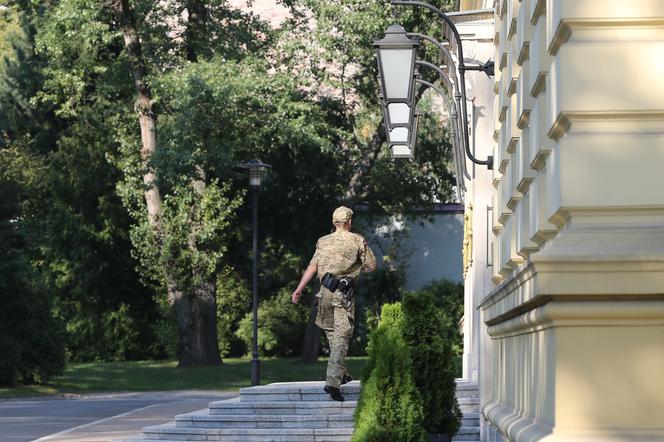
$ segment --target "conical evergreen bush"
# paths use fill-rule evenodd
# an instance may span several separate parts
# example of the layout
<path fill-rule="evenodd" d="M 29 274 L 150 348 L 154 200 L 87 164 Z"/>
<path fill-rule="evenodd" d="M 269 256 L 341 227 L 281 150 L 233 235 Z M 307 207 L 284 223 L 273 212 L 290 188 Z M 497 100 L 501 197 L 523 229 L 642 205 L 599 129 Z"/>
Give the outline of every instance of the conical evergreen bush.
<path fill-rule="evenodd" d="M 453 341 L 449 338 L 452 334 L 450 328 L 457 326 L 443 309 L 437 305 L 434 295 L 430 291 L 408 292 L 403 296 L 403 336 L 411 352 L 413 377 L 423 402 L 424 412 L 424 425 L 428 433 L 445 433 L 451 437 L 458 432 L 462 416 L 456 396 L 455 369 L 453 353 Z"/>
<path fill-rule="evenodd" d="M 403 317 L 400 303 L 385 305 L 382 310 L 380 324 L 370 337 L 368 349 L 369 361 L 365 369 L 363 386 L 355 416 L 355 429 L 352 442 L 421 442 L 425 440 L 426 434 L 424 430 L 424 415 L 422 401 L 412 376 L 412 361 L 409 349 L 402 333 Z"/>

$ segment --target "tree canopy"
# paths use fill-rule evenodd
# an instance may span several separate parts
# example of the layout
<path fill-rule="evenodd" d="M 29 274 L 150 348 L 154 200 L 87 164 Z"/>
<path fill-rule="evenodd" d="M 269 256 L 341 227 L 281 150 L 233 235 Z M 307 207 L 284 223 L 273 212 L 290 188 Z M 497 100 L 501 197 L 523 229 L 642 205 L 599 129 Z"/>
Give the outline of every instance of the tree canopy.
<path fill-rule="evenodd" d="M 177 306 L 211 298 L 215 321 L 200 324 L 217 338 L 222 354 L 244 351 L 237 329 L 249 307 L 250 237 L 246 177 L 236 165 L 254 157 L 273 165 L 260 199 L 262 259 L 261 288 L 267 309 L 278 310 L 280 292 L 293 285 L 313 249 L 316 238 L 329 231 L 329 214 L 337 204 L 368 204 L 376 214 L 391 214 L 452 199 L 451 150 L 433 100 L 425 97 L 420 104 L 428 110 L 421 122 L 416 161 L 391 161 L 384 143 L 371 42 L 382 34 L 394 12 L 384 2 L 348 0 L 283 0 L 291 15 L 277 29 L 248 9 L 237 9 L 224 0 L 16 0 L 0 10 L 0 187 L 3 196 L 0 226 L 3 246 L 2 299 L 42 313 L 30 337 L 43 327 L 53 330 L 50 363 L 24 363 L 25 375 L 7 375 L 0 382 L 35 381 L 33 374 L 44 366 L 44 376 L 57 372 L 63 360 L 108 360 L 183 356 L 195 312 Z M 423 12 L 406 10 L 396 12 L 410 28 L 438 35 L 437 25 Z M 147 194 L 158 195 L 158 210 L 151 212 Z M 0 342 L 18 332 L 0 328 Z M 35 344 L 29 339 L 9 346 L 25 349 Z M 154 137 L 153 150 L 146 151 L 146 133 Z M 153 129 L 145 132 L 147 117 Z"/>

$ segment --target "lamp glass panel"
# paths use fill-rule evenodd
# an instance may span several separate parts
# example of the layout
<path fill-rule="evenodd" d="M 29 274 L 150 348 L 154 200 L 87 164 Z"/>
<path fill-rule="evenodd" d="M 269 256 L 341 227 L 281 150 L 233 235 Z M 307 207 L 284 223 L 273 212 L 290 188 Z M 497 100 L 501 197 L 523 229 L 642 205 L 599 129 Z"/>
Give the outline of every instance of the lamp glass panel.
<path fill-rule="evenodd" d="M 413 76 L 412 67 L 412 60 L 414 53 L 413 49 L 380 49 L 380 56 L 382 72 L 385 88 L 385 97 L 388 101 L 395 99 L 408 99 L 410 90 L 411 81 Z"/>
<path fill-rule="evenodd" d="M 410 107 L 405 103 L 392 103 L 387 106 L 387 112 L 390 125 L 399 124 L 408 124 L 410 117 Z"/>
<path fill-rule="evenodd" d="M 391 155 L 394 157 L 412 157 L 412 150 L 409 145 L 404 145 L 398 144 L 396 145 L 392 145 L 391 148 Z"/>
<path fill-rule="evenodd" d="M 389 135 L 388 137 L 390 143 L 403 143 L 407 144 L 409 141 L 409 129 L 405 127 L 397 127 L 389 131 Z"/>
<path fill-rule="evenodd" d="M 262 177 L 264 173 L 264 169 L 252 168 L 249 173 L 250 183 L 251 186 L 259 186 L 261 185 Z"/>

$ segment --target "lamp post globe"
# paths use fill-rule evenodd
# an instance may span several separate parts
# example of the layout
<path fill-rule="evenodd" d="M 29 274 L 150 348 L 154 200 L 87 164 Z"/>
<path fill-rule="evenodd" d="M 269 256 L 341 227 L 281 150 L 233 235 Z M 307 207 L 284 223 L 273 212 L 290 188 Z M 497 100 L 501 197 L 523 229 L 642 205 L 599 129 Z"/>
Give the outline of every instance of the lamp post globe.
<path fill-rule="evenodd" d="M 240 168 L 247 169 L 249 173 L 249 182 L 251 187 L 261 187 L 262 179 L 271 165 L 263 163 L 260 159 L 253 159 L 239 165 Z"/>
<path fill-rule="evenodd" d="M 263 177 L 270 165 L 264 163 L 258 159 L 254 159 L 239 165 L 240 168 L 247 169 L 249 173 L 249 183 L 252 190 L 252 221 L 253 243 L 253 332 L 252 353 L 251 376 L 251 385 L 255 386 L 260 384 L 260 363 L 258 349 L 258 247 L 258 196 Z"/>

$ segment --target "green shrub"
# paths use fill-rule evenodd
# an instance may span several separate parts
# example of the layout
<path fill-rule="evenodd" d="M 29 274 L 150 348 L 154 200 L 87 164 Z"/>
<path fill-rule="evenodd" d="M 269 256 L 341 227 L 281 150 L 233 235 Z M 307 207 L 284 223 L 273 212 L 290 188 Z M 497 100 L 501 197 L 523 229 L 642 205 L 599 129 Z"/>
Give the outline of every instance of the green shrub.
<path fill-rule="evenodd" d="M 273 297 L 260 302 L 258 313 L 258 345 L 260 354 L 266 356 L 296 356 L 302 351 L 304 332 L 308 317 L 309 309 L 302 304 L 294 305 L 291 301 L 292 289 L 284 288 Z M 236 335 L 244 342 L 249 353 L 251 351 L 253 339 L 253 317 L 251 312 L 246 314 L 240 322 Z"/>
<path fill-rule="evenodd" d="M 355 416 L 355 429 L 352 442 L 415 442 L 424 441 L 425 437 L 423 422 L 424 417 L 421 397 L 415 385 L 412 375 L 412 363 L 409 349 L 402 335 L 402 316 L 400 303 L 385 305 L 382 310 L 380 325 L 371 333 L 368 349 L 369 360 L 365 368 L 363 386 Z"/>
<path fill-rule="evenodd" d="M 420 289 L 419 292 L 428 292 L 432 294 L 435 304 L 442 309 L 452 318 L 458 320 L 464 315 L 464 288 L 463 284 L 451 281 L 444 278 L 429 283 Z"/>
<path fill-rule="evenodd" d="M 0 386 L 39 383 L 63 372 L 65 364 L 62 325 L 52 312 L 52 297 L 43 283 L 42 277 L 29 248 L 30 230 L 24 229 L 25 223 L 21 207 L 24 203 L 21 184 L 12 175 L 12 171 L 0 155 L 0 368 Z"/>
<path fill-rule="evenodd" d="M 236 270 L 229 266 L 227 266 L 219 273 L 217 281 L 217 330 L 219 350 L 222 357 L 231 356 L 241 356 L 244 352 L 244 342 L 235 333 L 238 329 L 240 322 L 245 315 L 247 311 L 251 310 L 252 304 L 252 293 Z"/>
<path fill-rule="evenodd" d="M 160 314 L 158 318 L 154 322 L 152 329 L 155 338 L 154 342 L 150 345 L 150 352 L 154 354 L 158 354 L 167 359 L 179 359 L 180 355 L 179 338 L 179 334 L 177 320 L 171 306 L 166 302 L 159 302 L 158 307 Z"/>
<path fill-rule="evenodd" d="M 455 334 L 450 328 L 459 329 L 455 321 L 451 320 L 447 312 L 437 305 L 433 291 L 407 292 L 403 299 L 403 334 L 412 355 L 412 365 L 414 381 L 421 395 L 424 407 L 424 426 L 429 433 L 445 433 L 452 436 L 457 432 L 460 426 L 461 413 L 456 399 L 455 368 L 453 349 L 454 341 L 449 337 Z"/>
<path fill-rule="evenodd" d="M 445 324 L 445 339 L 452 344 L 452 350 L 454 357 L 455 371 L 456 377 L 461 377 L 462 371 L 463 339 L 458 325 L 464 313 L 464 288 L 462 284 L 445 279 L 441 279 L 430 283 L 417 292 L 427 292 L 431 294 L 436 305 L 446 313 L 443 317 Z"/>
<path fill-rule="evenodd" d="M 50 302 L 45 292 L 30 282 L 36 278 L 30 273 L 29 264 L 8 248 L 0 259 L 0 322 L 0 386 L 12 386 L 18 384 L 32 384 L 45 382 L 52 376 L 63 374 L 65 363 L 62 324 L 52 315 Z"/>
<path fill-rule="evenodd" d="M 156 325 L 160 320 L 151 317 L 141 318 L 139 308 L 122 302 L 117 307 L 105 306 L 103 310 L 95 311 L 90 311 L 91 306 L 85 306 L 80 303 L 68 303 L 60 302 L 57 307 L 61 316 L 65 317 L 67 362 L 112 361 L 139 360 L 158 357 L 164 355 L 164 351 L 156 343 L 158 338 L 154 324 L 147 326 L 147 320 L 152 319 Z"/>
<path fill-rule="evenodd" d="M 403 267 L 393 268 L 383 266 L 362 278 L 358 288 L 357 294 L 355 324 L 355 333 L 349 344 L 349 355 L 365 356 L 368 343 L 368 337 L 377 326 L 379 321 L 383 305 L 400 300 L 405 280 L 405 273 Z"/>

